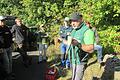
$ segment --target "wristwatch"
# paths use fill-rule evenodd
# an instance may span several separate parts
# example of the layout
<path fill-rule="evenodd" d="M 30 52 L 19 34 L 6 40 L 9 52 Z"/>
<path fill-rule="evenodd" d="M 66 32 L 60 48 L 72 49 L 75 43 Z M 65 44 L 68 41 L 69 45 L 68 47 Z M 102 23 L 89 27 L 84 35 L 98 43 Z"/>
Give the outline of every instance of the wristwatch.
<path fill-rule="evenodd" d="M 76 46 L 79 48 L 81 48 L 81 43 L 78 43 Z"/>

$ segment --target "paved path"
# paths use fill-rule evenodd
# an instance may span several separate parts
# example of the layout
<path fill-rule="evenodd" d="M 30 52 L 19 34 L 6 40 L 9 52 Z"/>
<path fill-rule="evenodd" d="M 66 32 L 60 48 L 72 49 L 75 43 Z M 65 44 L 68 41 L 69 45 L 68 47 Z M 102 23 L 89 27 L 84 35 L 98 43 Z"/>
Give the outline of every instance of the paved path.
<path fill-rule="evenodd" d="M 38 59 L 38 52 L 35 51 L 27 53 L 31 56 L 29 57 L 32 57 L 32 65 L 31 65 L 27 68 L 26 69 L 22 63 L 21 56 L 19 56 L 19 53 L 15 52 L 13 54 L 13 71 L 15 74 L 15 76 L 16 80 L 44 80 L 44 74 L 46 67 L 46 63 L 37 64 L 39 63 L 37 63 Z"/>

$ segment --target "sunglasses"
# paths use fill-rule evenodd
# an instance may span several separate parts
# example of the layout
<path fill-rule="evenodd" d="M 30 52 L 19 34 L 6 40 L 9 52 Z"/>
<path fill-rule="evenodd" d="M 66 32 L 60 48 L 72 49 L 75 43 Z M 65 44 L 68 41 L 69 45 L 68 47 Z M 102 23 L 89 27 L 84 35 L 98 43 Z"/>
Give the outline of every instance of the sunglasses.
<path fill-rule="evenodd" d="M 79 22 L 79 20 L 71 20 L 71 22 Z"/>

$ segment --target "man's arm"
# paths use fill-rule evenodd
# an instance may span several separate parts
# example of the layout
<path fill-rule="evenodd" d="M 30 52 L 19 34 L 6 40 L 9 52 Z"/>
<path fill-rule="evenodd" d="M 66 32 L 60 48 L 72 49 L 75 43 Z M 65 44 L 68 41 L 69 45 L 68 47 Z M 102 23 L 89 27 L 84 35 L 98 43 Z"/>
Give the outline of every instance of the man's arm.
<path fill-rule="evenodd" d="M 82 50 L 86 52 L 91 53 L 94 51 L 94 39 L 95 41 L 94 36 L 94 32 L 91 30 L 87 30 L 89 31 L 86 31 L 84 35 L 84 40 L 83 38 L 84 42 L 85 43 L 79 43 L 81 42 L 75 39 L 72 39 L 71 44 L 75 46 L 77 46 L 82 49 Z M 61 39 L 61 42 L 62 40 L 64 44 L 68 44 L 68 41 L 66 40 Z"/>
<path fill-rule="evenodd" d="M 87 44 L 82 44 L 81 47 L 82 50 L 86 52 L 91 53 L 94 51 L 94 45 L 93 44 L 85 45 Z"/>
<path fill-rule="evenodd" d="M 77 46 L 82 49 L 82 50 L 86 52 L 91 53 L 93 52 L 94 46 L 93 44 L 82 44 L 78 41 L 74 39 L 73 41 L 72 39 L 72 45 Z M 64 43 L 66 43 L 65 40 Z"/>
<path fill-rule="evenodd" d="M 94 32 L 91 30 L 87 30 L 84 35 L 84 40 L 83 38 L 84 42 L 81 46 L 81 49 L 86 52 L 91 53 L 94 51 L 94 40 L 95 40 L 94 36 Z"/>
<path fill-rule="evenodd" d="M 12 32 L 10 33 L 14 33 L 15 31 L 15 24 L 10 31 Z"/>

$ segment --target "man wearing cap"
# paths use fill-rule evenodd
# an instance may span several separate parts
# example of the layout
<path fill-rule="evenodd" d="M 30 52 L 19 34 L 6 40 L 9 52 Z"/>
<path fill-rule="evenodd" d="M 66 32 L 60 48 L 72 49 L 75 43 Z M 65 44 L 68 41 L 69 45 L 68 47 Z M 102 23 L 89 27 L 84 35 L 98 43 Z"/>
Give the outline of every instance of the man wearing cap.
<path fill-rule="evenodd" d="M 2 61 L 3 65 L 3 69 L 4 69 L 6 74 L 5 77 L 5 78 L 9 79 L 13 77 L 11 77 L 12 69 L 12 51 L 11 47 L 12 43 L 12 33 L 11 33 L 9 28 L 5 25 L 5 17 L 1 16 L 0 17 L 0 55 L 2 56 L 2 60 L 3 62 Z"/>
<path fill-rule="evenodd" d="M 92 53 L 94 49 L 93 50 L 94 46 L 94 32 L 88 28 L 84 22 L 83 21 L 82 15 L 80 13 L 76 12 L 74 13 L 72 13 L 70 17 L 72 28 L 73 26 L 73 29 L 70 35 L 71 39 L 72 37 L 71 42 L 71 44 L 68 49 L 68 56 L 72 65 L 72 80 L 82 80 L 85 68 L 85 66 L 87 63 L 88 58 L 87 58 L 89 53 Z M 64 40 L 63 41 L 66 45 L 68 42 Z"/>
<path fill-rule="evenodd" d="M 72 26 L 71 28 L 70 23 L 69 19 L 70 21 L 69 17 L 65 17 L 64 21 L 64 25 L 60 27 L 60 33 L 59 31 L 60 35 L 60 38 L 63 39 L 67 40 L 67 39 L 70 34 L 72 30 Z M 61 43 L 60 47 L 61 51 L 61 66 L 63 67 L 67 66 L 65 67 L 68 68 L 70 67 L 69 60 L 65 58 L 67 47 L 69 45 L 67 45 L 62 42 Z M 60 39 L 59 38 L 59 40 L 60 40 Z"/>

